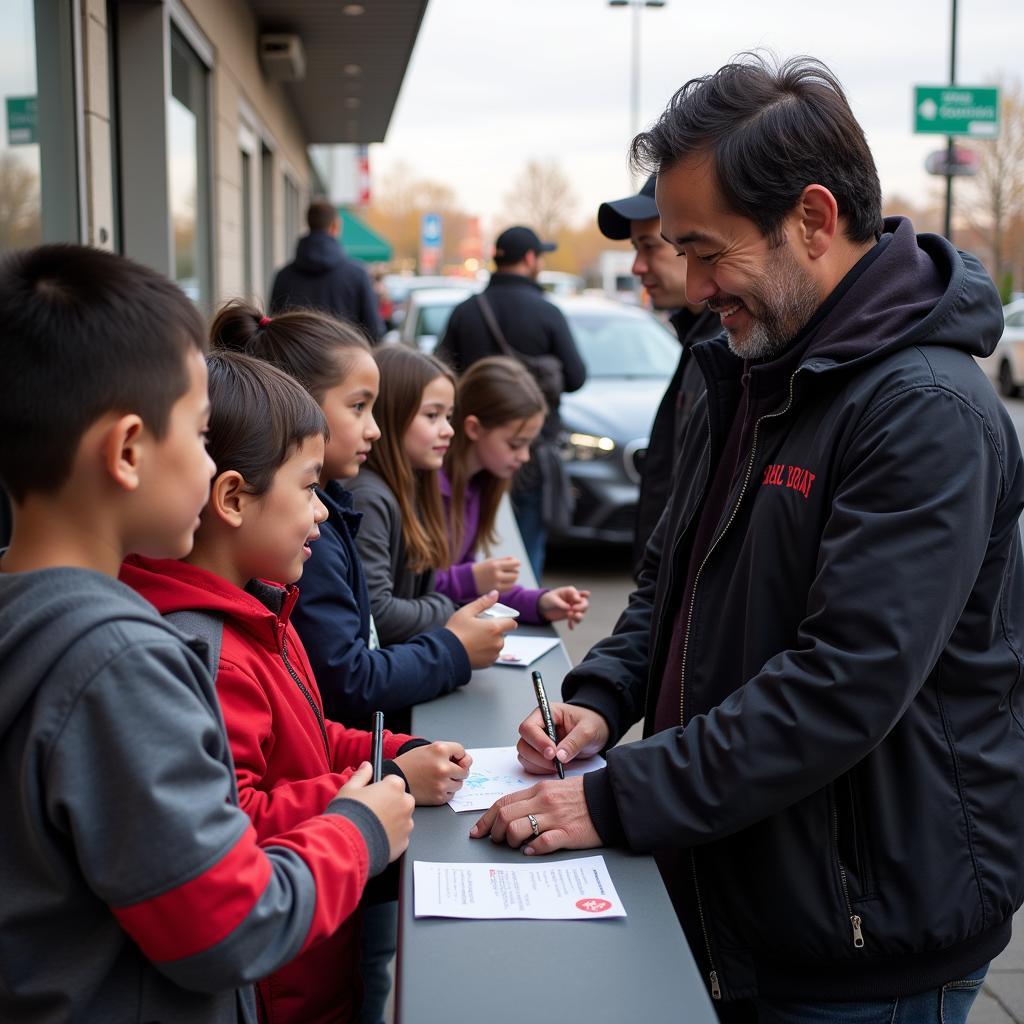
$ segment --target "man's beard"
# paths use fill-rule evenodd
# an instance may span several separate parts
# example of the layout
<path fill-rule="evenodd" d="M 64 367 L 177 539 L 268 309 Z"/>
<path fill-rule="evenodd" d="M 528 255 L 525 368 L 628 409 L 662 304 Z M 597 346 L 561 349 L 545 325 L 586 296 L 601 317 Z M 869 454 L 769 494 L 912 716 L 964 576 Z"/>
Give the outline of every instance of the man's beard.
<path fill-rule="evenodd" d="M 799 332 L 809 321 L 822 301 L 813 279 L 797 262 L 784 241 L 775 251 L 777 255 L 760 280 L 750 288 L 750 295 L 758 304 L 757 314 L 744 302 L 750 322 L 743 335 L 737 338 L 730 329 L 726 329 L 728 344 L 734 353 L 744 359 L 759 361 L 775 358 L 786 350 Z M 719 299 L 715 305 L 725 305 Z"/>

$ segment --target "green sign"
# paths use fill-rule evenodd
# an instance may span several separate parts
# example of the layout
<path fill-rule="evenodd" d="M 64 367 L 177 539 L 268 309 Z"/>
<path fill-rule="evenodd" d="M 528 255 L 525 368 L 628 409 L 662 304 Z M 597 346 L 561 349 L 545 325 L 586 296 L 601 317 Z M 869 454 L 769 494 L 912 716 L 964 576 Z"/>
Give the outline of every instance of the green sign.
<path fill-rule="evenodd" d="M 915 91 L 915 132 L 979 138 L 995 138 L 998 134 L 999 100 L 998 89 L 993 87 L 927 86 L 916 86 Z"/>
<path fill-rule="evenodd" d="M 9 146 L 33 144 L 38 143 L 38 135 L 37 98 L 33 96 L 10 97 L 6 97 L 7 122 L 7 137 Z"/>

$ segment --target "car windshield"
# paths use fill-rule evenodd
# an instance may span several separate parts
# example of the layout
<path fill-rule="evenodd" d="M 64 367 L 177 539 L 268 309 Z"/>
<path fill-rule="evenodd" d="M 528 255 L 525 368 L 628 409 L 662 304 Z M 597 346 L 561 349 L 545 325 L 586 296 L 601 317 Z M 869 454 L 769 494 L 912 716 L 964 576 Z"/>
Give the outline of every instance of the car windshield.
<path fill-rule="evenodd" d="M 453 300 L 452 304 L 437 304 L 424 306 L 420 311 L 417 328 L 417 336 L 428 335 L 440 337 L 443 333 L 449 318 L 457 302 Z"/>
<path fill-rule="evenodd" d="M 566 315 L 580 354 L 587 368 L 588 376 L 594 378 L 621 377 L 636 377 L 671 378 L 681 354 L 679 346 L 666 329 L 652 317 L 611 312 L 589 312 L 566 310 Z"/>

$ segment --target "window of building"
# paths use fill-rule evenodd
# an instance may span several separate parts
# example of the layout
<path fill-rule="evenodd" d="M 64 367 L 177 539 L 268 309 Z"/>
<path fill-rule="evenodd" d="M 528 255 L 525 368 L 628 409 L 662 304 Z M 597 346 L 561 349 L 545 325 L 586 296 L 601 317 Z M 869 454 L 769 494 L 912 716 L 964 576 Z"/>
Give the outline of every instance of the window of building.
<path fill-rule="evenodd" d="M 0 23 L 3 27 L 3 59 L 0 63 L 0 90 L 4 123 L 0 133 L 0 251 L 54 241 L 77 241 L 81 239 L 74 27 L 71 0 L 42 4 L 27 0 L 0 0 Z"/>
<path fill-rule="evenodd" d="M 276 267 L 275 244 L 276 246 L 274 206 L 274 161 L 273 154 L 269 147 L 262 143 L 261 148 L 261 220 L 262 242 L 262 284 L 268 297 Z"/>
<path fill-rule="evenodd" d="M 176 27 L 171 28 L 171 94 L 168 99 L 168 171 L 173 263 L 173 276 L 189 297 L 205 308 L 210 305 L 212 294 L 210 227 L 209 89 L 207 68 Z"/>
<path fill-rule="evenodd" d="M 291 254 L 299 234 L 300 214 L 300 196 L 298 188 L 290 176 L 286 173 L 283 178 L 284 188 L 284 216 L 285 248 L 287 254 Z"/>

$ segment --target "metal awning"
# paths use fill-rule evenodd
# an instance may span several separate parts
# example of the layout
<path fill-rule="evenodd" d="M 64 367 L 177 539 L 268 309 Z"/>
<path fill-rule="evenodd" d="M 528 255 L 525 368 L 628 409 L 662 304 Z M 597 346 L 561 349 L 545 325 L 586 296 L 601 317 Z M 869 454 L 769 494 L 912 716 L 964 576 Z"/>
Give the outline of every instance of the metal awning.
<path fill-rule="evenodd" d="M 373 143 L 384 139 L 426 7 L 428 0 L 361 0 L 356 4 L 343 0 L 249 0 L 260 33 L 292 33 L 299 36 L 305 53 L 306 71 L 303 81 L 284 83 L 308 144 Z M 362 13 L 350 15 L 344 11 L 361 8 Z"/>
<path fill-rule="evenodd" d="M 338 210 L 342 224 L 341 242 L 347 255 L 365 262 L 386 262 L 392 259 L 393 251 L 391 245 L 352 212 L 342 206 Z"/>

